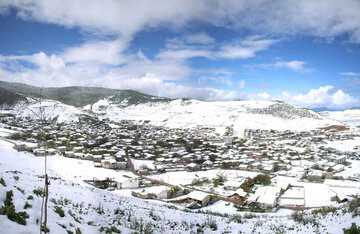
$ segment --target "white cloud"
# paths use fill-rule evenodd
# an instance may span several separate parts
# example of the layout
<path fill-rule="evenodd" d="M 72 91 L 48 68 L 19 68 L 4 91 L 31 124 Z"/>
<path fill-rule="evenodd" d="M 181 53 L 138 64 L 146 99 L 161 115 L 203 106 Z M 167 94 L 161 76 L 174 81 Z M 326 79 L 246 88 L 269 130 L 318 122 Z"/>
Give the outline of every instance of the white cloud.
<path fill-rule="evenodd" d="M 230 87 L 234 86 L 233 85 L 233 83 L 229 76 L 225 75 L 220 75 L 218 76 L 201 76 L 198 80 L 198 84 L 202 86 L 210 86 L 214 84 L 217 85 L 221 84 Z"/>
<path fill-rule="evenodd" d="M 240 80 L 238 83 L 238 88 L 242 89 L 245 88 L 245 80 Z"/>
<path fill-rule="evenodd" d="M 245 40 L 239 39 L 230 43 L 220 47 L 220 49 L 217 53 L 216 56 L 221 58 L 232 59 L 244 59 L 254 57 L 256 53 L 257 52 L 268 49 L 268 47 L 278 42 L 278 40 L 274 39 L 263 39 L 257 36 L 247 37 Z"/>
<path fill-rule="evenodd" d="M 308 92 L 304 94 L 300 94 L 293 96 L 286 92 L 283 93 L 282 99 L 288 102 L 311 108 L 318 107 L 344 108 L 351 107 L 355 106 L 359 104 L 359 100 L 355 98 L 344 92 L 340 89 L 335 92 L 331 92 L 335 88 L 329 84 L 328 86 L 322 86 L 317 89 L 312 89 L 308 91 Z"/>
<path fill-rule="evenodd" d="M 195 70 L 188 67 L 184 60 L 195 57 L 204 57 L 210 59 L 244 59 L 254 57 L 261 51 L 265 51 L 280 40 L 272 39 L 274 34 L 279 37 L 289 35 L 312 36 L 328 39 L 341 35 L 348 35 L 351 42 L 360 43 L 360 4 L 359 0 L 297 1 L 265 0 L 259 1 L 236 0 L 218 1 L 200 1 L 164 0 L 144 1 L 106 0 L 102 1 L 88 0 L 49 0 L 1 0 L 0 5 L 0 14 L 8 14 L 10 9 L 17 12 L 17 16 L 22 19 L 55 24 L 71 28 L 78 28 L 94 39 L 99 34 L 103 38 L 110 35 L 116 40 L 101 41 L 93 40 L 81 45 L 72 47 L 58 54 L 50 55 L 40 52 L 32 55 L 16 56 L 0 56 L 0 61 L 12 65 L 2 69 L 5 65 L 0 63 L 0 76 L 2 80 L 23 82 L 30 84 L 53 86 L 76 85 L 91 85 L 117 88 L 128 87 L 154 94 L 174 95 L 195 96 L 208 100 L 216 100 L 216 98 L 259 98 L 260 96 L 270 98 L 267 93 L 255 94 L 251 97 L 234 91 L 202 88 L 197 89 L 177 83 L 172 83 L 167 80 L 183 80 L 195 74 L 210 73 L 219 74 L 214 70 Z M 135 34 L 144 29 L 165 28 L 179 32 L 179 29 L 187 28 L 194 21 L 239 31 L 248 30 L 263 37 L 255 36 L 223 43 L 218 47 L 213 46 L 215 39 L 204 32 L 186 35 L 168 42 L 166 50 L 162 51 L 152 60 L 147 58 L 141 51 L 136 54 L 125 54 Z M 314 99 L 316 105 L 349 105 L 357 100 L 341 90 L 333 92 L 333 86 L 327 86 L 291 97 L 287 97 L 290 101 L 305 105 L 312 105 Z M 294 61 L 279 61 L 264 66 L 273 69 L 285 68 L 300 72 L 308 72 L 313 70 L 305 67 L 305 61 L 292 60 Z M 20 59 L 31 63 L 37 68 L 29 68 L 21 65 Z M 348 72 L 339 74 L 355 76 L 359 73 Z M 240 81 L 236 87 L 242 88 L 244 84 Z M 222 79 L 230 85 L 231 79 Z"/>
<path fill-rule="evenodd" d="M 311 89 L 308 93 L 304 94 L 299 94 L 293 97 L 294 100 L 300 102 L 298 103 L 303 103 L 309 105 L 313 105 L 324 104 L 330 101 L 329 98 L 330 100 L 329 90 L 330 90 L 334 88 L 333 86 L 324 86 L 317 89 Z"/>
<path fill-rule="evenodd" d="M 306 63 L 307 62 L 297 60 L 294 60 L 290 61 L 278 61 L 274 63 L 263 64 L 251 65 L 247 66 L 251 68 L 257 68 L 270 69 L 279 69 L 284 68 L 289 69 L 293 71 L 302 73 L 307 72 L 313 72 L 314 70 L 315 69 L 305 67 Z"/>
<path fill-rule="evenodd" d="M 314 70 L 312 69 L 303 67 L 305 66 L 303 65 L 307 64 L 303 61 L 294 60 L 292 61 L 287 61 L 289 62 L 282 61 L 276 62 L 274 65 L 274 67 L 279 68 L 287 68 L 294 71 L 299 72 L 310 72 Z"/>
<path fill-rule="evenodd" d="M 340 1 L 336 0 L 320 1 L 307 0 L 299 1 L 266 0 L 258 1 L 237 0 L 217 1 L 187 1 L 175 0 L 171 1 L 163 0 L 146 1 L 136 0 L 131 1 L 121 0 L 106 0 L 102 1 L 86 0 L 73 1 L 69 0 L 15 0 L 2 0 L 0 4 L 0 13 L 5 14 L 9 12 L 9 8 L 17 9 L 17 15 L 23 19 L 35 20 L 42 22 L 58 24 L 68 27 L 78 27 L 91 33 L 111 33 L 124 36 L 130 36 L 146 27 L 154 28 L 159 27 L 178 28 L 188 24 L 193 20 L 199 21 L 222 27 L 238 30 L 247 29 L 260 34 L 301 35 L 307 35 L 326 38 L 330 38 L 347 33 L 351 42 L 360 43 L 360 2 L 356 0 L 348 0 Z"/>
<path fill-rule="evenodd" d="M 187 35 L 185 38 L 185 41 L 189 43 L 200 44 L 210 44 L 215 42 L 215 39 L 204 32 L 201 32 L 199 33 Z"/>
<path fill-rule="evenodd" d="M 85 31 L 97 34 L 113 34 L 125 36 L 129 36 L 133 35 L 144 27 L 160 27 L 167 23 L 175 28 L 185 24 L 187 22 L 203 9 L 205 3 L 190 2 L 186 2 L 178 0 L 171 1 L 161 0 L 151 1 L 132 0 L 134 1 L 118 0 L 105 0 L 101 1 L 91 0 L 80 0 L 76 1 L 68 0 L 56 0 L 52 1 L 42 0 L 31 1 L 27 0 L 19 0 L 15 1 L 9 0 L 5 0 L 0 3 L 1 12 L 5 12 L 7 8 L 12 7 L 18 10 L 17 16 L 26 20 L 33 20 L 61 25 L 68 27 L 79 27 Z"/>
<path fill-rule="evenodd" d="M 360 87 L 360 78 L 356 77 L 352 77 L 350 78 L 345 78 L 344 81 L 345 81 L 347 86 L 354 87 Z"/>
<path fill-rule="evenodd" d="M 359 76 L 360 74 L 360 73 L 348 72 L 343 72 L 339 73 L 339 75 L 348 76 Z"/>
<path fill-rule="evenodd" d="M 258 96 L 262 99 L 267 99 L 271 96 L 267 93 L 265 92 L 263 93 L 259 93 Z"/>
<path fill-rule="evenodd" d="M 111 41 L 96 41 L 86 42 L 85 44 L 75 47 L 69 48 L 61 54 L 66 62 L 92 62 L 109 64 L 114 65 L 118 65 L 125 62 L 126 58 L 121 54 L 126 48 L 128 43 L 128 39 L 121 38 Z"/>
<path fill-rule="evenodd" d="M 239 38 L 230 42 L 224 42 L 222 46 L 218 49 L 213 47 L 200 48 L 199 50 L 197 47 L 191 45 L 187 45 L 184 40 L 177 38 L 173 38 L 167 41 L 167 50 L 162 51 L 156 55 L 157 58 L 168 59 L 185 59 L 195 57 L 204 57 L 210 59 L 245 59 L 250 58 L 255 56 L 257 52 L 267 50 L 269 46 L 270 46 L 280 41 L 276 39 L 265 39 L 259 36 L 250 36 L 243 39 Z"/>
<path fill-rule="evenodd" d="M 0 56 L 0 61 L 10 61 L 25 60 L 34 64 L 36 68 L 21 67 L 21 69 L 12 70 L 4 69 L 0 66 L 0 74 L 1 80 L 13 82 L 20 82 L 32 85 L 43 86 L 47 87 L 52 86 L 71 86 L 75 85 L 86 86 L 97 86 L 121 89 L 134 89 L 149 94 L 174 98 L 181 97 L 186 97 L 209 101 L 224 100 L 232 100 L 239 99 L 243 100 L 276 99 L 281 99 L 287 102 L 311 108 L 316 107 L 345 108 L 359 105 L 359 100 L 346 93 L 342 90 L 334 90 L 333 86 L 323 86 L 317 89 L 312 89 L 305 93 L 301 93 L 293 96 L 287 92 L 283 92 L 281 97 L 272 97 L 266 92 L 255 94 L 244 93 L 233 90 L 203 87 L 198 88 L 178 82 L 168 81 L 178 79 L 182 80 L 186 77 L 200 71 L 194 71 L 174 61 L 154 61 L 147 58 L 139 51 L 136 56 L 131 57 L 132 61 L 116 69 L 109 69 L 108 65 L 93 63 L 71 63 L 67 64 L 63 58 L 59 55 L 54 55 L 48 56 L 42 52 L 27 56 Z M 204 76 L 202 86 L 207 82 L 214 82 L 218 84 L 224 84 L 230 87 L 235 87 L 230 77 L 226 76 L 226 71 L 201 71 L 205 73 L 213 72 L 213 76 Z M 245 85 L 245 80 L 240 80 L 235 88 L 243 88 Z M 172 79 L 168 76 L 175 74 Z M 141 73 L 144 71 L 152 71 L 148 72 Z M 19 62 L 18 66 L 22 66 Z"/>
<path fill-rule="evenodd" d="M 212 56 L 210 51 L 194 49 L 181 49 L 177 50 L 168 50 L 162 51 L 156 55 L 156 58 L 161 59 L 173 59 L 182 60 L 195 57 L 204 57 L 209 58 Z"/>
<path fill-rule="evenodd" d="M 345 93 L 341 90 L 339 90 L 333 94 L 332 97 L 332 103 L 339 106 L 346 105 L 355 101 L 355 99 L 348 94 Z"/>

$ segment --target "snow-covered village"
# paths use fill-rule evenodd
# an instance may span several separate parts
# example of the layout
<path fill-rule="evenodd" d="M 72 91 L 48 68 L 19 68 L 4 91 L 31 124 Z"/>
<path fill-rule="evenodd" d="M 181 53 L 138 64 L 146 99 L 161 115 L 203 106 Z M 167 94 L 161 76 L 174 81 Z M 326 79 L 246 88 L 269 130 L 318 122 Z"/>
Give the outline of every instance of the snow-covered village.
<path fill-rule="evenodd" d="M 0 234 L 96 234 L 100 233 L 155 234 L 231 233 L 292 234 L 301 233 L 360 234 L 360 0 L 256 0 L 195 0 L 0 0 Z"/>
<path fill-rule="evenodd" d="M 91 108 L 87 107 L 74 111 L 73 107 L 48 100 L 31 99 L 29 104 L 20 104 L 13 109 L 7 108 L 0 112 L 2 154 L 16 159 L 5 158 L 8 169 L 3 171 L 2 176 L 5 183 L 21 176 L 23 169 L 28 164 L 20 164 L 16 158 L 26 158 L 30 165 L 38 164 L 37 176 L 41 177 L 43 160 L 46 156 L 49 169 L 53 174 L 50 186 L 50 203 L 55 217 L 58 209 L 72 211 L 70 207 L 59 208 L 56 199 L 71 199 L 60 192 L 61 181 L 116 199 L 124 199 L 131 204 L 145 204 L 152 209 L 170 209 L 199 215 L 212 220 L 194 226 L 186 220 L 173 227 L 174 232 L 208 231 L 229 232 L 244 230 L 262 231 L 272 227 L 271 231 L 282 230 L 289 232 L 316 232 L 331 231 L 333 227 L 319 223 L 338 215 L 337 228 L 341 231 L 341 223 L 346 224 L 352 219 L 356 220 L 358 209 L 352 207 L 350 212 L 348 206 L 357 200 L 360 193 L 360 132 L 355 118 L 343 126 L 334 120 L 327 120 L 317 113 L 288 105 L 290 111 L 283 111 L 281 117 L 273 115 L 269 110 L 286 104 L 275 102 L 261 103 L 264 111 L 255 113 L 247 108 L 244 114 L 266 119 L 266 115 L 280 120 L 291 129 L 294 115 L 304 115 L 304 121 L 329 121 L 330 124 L 310 130 L 286 130 L 280 125 L 275 129 L 236 129 L 233 124 L 214 127 L 198 125 L 189 127 L 161 126 L 149 120 L 112 119 L 113 106 L 105 106 L 110 110 L 105 113 L 96 113 L 99 108 L 95 103 Z M 68 223 L 57 223 L 56 229 L 69 230 L 74 225 L 89 232 L 101 229 L 99 222 L 82 220 L 70 215 Z M 32 181 L 24 189 L 17 184 L 14 188 L 24 197 L 38 190 L 43 184 Z M 166 228 L 155 225 L 143 218 L 141 226 L 150 230 L 134 229 L 141 232 L 164 232 Z M 274 220 L 266 224 L 259 224 L 259 217 Z M 131 217 L 128 224 L 122 224 L 121 228 L 132 229 Z M 229 231 L 229 222 L 239 226 Z M 122 112 L 125 116 L 127 108 L 131 108 L 133 114 L 135 106 L 128 106 Z M 43 114 L 44 119 L 39 119 L 42 110 L 51 114 Z M 254 106 L 250 101 L 238 104 Z M 175 100 L 165 105 L 171 106 L 179 100 Z M 256 122 L 247 126 L 258 126 L 260 121 Z M 95 206 L 102 206 L 104 201 L 99 202 Z M 101 230 L 111 230 L 112 225 Z M 216 221 L 220 216 L 222 225 Z M 35 214 L 31 219 L 40 219 Z M 150 103 L 149 108 L 158 104 Z M 283 222 L 285 218 L 293 222 Z M 6 186 L 2 191 L 5 197 Z M 316 217 L 319 212 L 323 218 Z M 159 215 L 151 210 L 154 216 Z M 116 208 L 121 210 L 122 204 Z M 16 108 L 22 108 L 21 113 Z"/>

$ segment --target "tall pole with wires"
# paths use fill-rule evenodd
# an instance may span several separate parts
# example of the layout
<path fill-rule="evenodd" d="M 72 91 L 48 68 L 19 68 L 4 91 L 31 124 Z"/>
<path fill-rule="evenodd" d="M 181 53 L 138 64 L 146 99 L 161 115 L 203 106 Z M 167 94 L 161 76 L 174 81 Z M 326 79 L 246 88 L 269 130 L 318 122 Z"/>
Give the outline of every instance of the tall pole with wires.
<path fill-rule="evenodd" d="M 43 232 L 43 233 L 47 233 L 47 217 L 48 197 L 49 191 L 48 189 L 49 181 L 47 173 L 47 154 L 45 154 L 44 161 L 44 180 L 45 178 L 44 185 L 44 193 L 42 201 L 41 211 L 40 230 L 40 234 Z M 40 133 L 40 137 L 42 141 L 45 141 L 44 132 L 43 132 L 45 117 L 46 119 L 44 106 L 42 104 L 42 100 L 43 96 L 42 91 L 43 93 L 43 87 L 40 91 L 40 95 L 39 108 L 38 118 L 40 119 L 40 128 L 41 126 Z M 44 217 L 44 221 L 43 223 L 43 219 Z"/>

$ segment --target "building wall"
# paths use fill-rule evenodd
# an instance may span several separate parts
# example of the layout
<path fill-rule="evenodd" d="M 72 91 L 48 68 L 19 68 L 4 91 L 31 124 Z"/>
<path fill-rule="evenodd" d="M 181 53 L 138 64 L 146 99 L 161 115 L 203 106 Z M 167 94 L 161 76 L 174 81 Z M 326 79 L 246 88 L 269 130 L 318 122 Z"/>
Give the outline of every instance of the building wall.
<path fill-rule="evenodd" d="M 120 187 L 125 188 L 138 188 L 139 186 L 139 180 L 136 178 L 132 178 L 127 180 L 126 179 L 123 183 L 122 181 L 122 186 Z"/>

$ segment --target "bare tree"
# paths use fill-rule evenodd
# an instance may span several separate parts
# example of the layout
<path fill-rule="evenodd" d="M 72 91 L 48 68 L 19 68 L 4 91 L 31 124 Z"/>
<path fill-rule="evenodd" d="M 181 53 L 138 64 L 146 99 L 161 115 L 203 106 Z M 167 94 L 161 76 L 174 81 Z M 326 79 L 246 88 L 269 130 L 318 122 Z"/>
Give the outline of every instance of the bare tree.
<path fill-rule="evenodd" d="M 47 233 L 47 209 L 48 205 L 49 185 L 50 183 L 47 172 L 47 154 L 45 154 L 44 161 L 44 184 L 42 204 L 41 208 L 40 229 L 40 234 L 43 233 Z M 56 104 L 52 106 L 43 106 L 43 88 L 40 89 L 39 104 L 39 111 L 37 112 L 33 110 L 30 108 L 28 108 L 35 116 L 38 119 L 40 123 L 40 135 L 41 143 L 45 142 L 44 129 L 45 125 L 47 125 L 47 120 L 49 119 L 50 113 L 49 111 L 53 111 L 56 107 Z"/>

